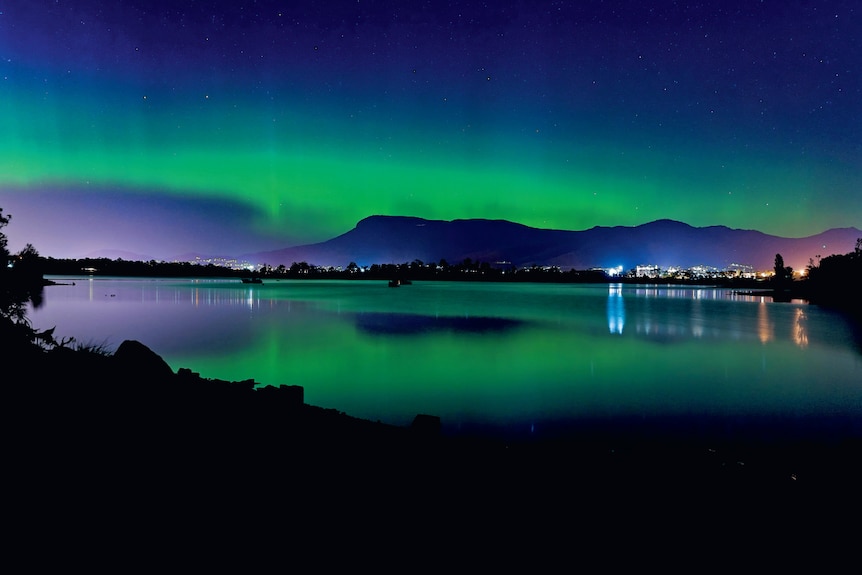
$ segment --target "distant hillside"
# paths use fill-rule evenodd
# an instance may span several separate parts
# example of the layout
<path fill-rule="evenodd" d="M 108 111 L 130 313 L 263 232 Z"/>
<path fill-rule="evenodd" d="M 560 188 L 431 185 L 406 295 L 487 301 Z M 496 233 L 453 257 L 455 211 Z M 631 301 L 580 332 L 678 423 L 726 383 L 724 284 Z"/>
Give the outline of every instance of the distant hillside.
<path fill-rule="evenodd" d="M 703 264 L 722 268 L 732 263 L 751 265 L 758 269 L 772 269 L 776 253 L 781 253 L 786 264 L 798 269 L 805 267 L 811 258 L 851 252 L 862 232 L 855 228 L 840 228 L 803 238 L 784 238 L 750 230 L 741 230 L 718 226 L 698 228 L 673 220 L 660 220 L 638 226 L 596 227 L 581 231 L 540 229 L 502 220 L 475 219 L 446 221 L 396 216 L 371 216 L 360 221 L 353 230 L 324 242 L 244 255 L 240 258 L 276 266 L 302 262 L 318 265 L 347 266 L 351 261 L 361 265 L 411 262 L 417 259 L 427 262 L 447 261 L 454 264 L 465 259 L 493 262 L 509 262 L 518 267 L 533 265 L 556 265 L 564 269 L 621 266 L 626 270 L 641 264 L 655 264 L 665 267 L 675 265 L 686 267 Z"/>

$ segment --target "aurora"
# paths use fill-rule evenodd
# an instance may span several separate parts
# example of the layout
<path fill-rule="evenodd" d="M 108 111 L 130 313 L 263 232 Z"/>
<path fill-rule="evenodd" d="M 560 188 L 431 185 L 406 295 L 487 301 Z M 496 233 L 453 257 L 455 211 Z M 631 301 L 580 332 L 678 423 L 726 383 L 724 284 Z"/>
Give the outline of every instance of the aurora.
<path fill-rule="evenodd" d="M 325 240 L 345 232 L 367 215 L 409 215 L 435 219 L 478 218 L 505 219 L 540 228 L 583 229 L 598 225 L 636 225 L 667 217 L 697 226 L 723 225 L 796 238 L 862 222 L 860 80 L 862 23 L 849 0 L 790 6 L 780 2 L 707 2 L 691 7 L 669 2 L 576 2 L 426 3 L 410 10 L 396 2 L 279 3 L 275 2 L 121 2 L 114 6 L 85 0 L 62 3 L 31 2 L 0 11 L 0 206 L 14 218 L 8 234 L 13 250 L 31 242 L 45 255 L 75 258 L 102 247 L 166 257 L 185 252 L 272 249 Z"/>

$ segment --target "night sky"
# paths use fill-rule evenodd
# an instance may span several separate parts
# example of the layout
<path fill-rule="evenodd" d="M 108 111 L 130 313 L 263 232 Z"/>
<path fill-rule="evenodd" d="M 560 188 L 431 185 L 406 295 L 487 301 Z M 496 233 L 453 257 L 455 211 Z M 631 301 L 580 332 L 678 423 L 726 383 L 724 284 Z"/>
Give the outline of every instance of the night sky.
<path fill-rule="evenodd" d="M 355 0 L 317 2 L 150 0 L 0 0 L 0 208 L 13 219 L 6 229 L 12 251 L 31 242 L 42 255 L 77 258 L 106 247 L 163 259 L 187 252 L 237 254 L 325 240 L 350 230 L 358 220 L 373 214 L 406 215 L 435 219 L 502 218 L 537 227 L 579 230 L 597 226 L 636 225 L 666 217 L 697 226 L 724 225 L 795 238 L 862 223 L 862 12 L 857 1 L 729 0 L 695 2 L 575 1 L 428 2 Z"/>

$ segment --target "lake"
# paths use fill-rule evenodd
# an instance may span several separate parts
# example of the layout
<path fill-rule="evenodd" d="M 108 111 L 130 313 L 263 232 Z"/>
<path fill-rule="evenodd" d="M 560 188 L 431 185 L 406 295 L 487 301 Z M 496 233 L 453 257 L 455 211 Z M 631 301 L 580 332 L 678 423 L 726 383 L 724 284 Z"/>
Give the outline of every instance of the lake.
<path fill-rule="evenodd" d="M 336 409 L 354 416 L 407 426 L 418 413 L 440 416 L 445 433 L 484 432 L 547 437 L 571 426 L 621 421 L 662 426 L 685 420 L 689 433 L 709 424 L 728 433 L 753 427 L 768 431 L 862 436 L 862 340 L 858 327 L 840 314 L 798 301 L 779 303 L 767 296 L 735 295 L 731 290 L 707 287 L 612 284 L 556 284 L 449 282 L 418 282 L 393 289 L 378 281 L 270 280 L 261 285 L 243 284 L 237 279 L 165 279 L 50 276 L 61 285 L 46 286 L 43 305 L 28 312 L 34 328 L 56 327 L 55 336 L 113 350 L 126 338 L 141 341 L 165 359 L 173 369 L 188 368 L 208 378 L 257 381 L 260 385 L 302 385 L 309 404 Z"/>

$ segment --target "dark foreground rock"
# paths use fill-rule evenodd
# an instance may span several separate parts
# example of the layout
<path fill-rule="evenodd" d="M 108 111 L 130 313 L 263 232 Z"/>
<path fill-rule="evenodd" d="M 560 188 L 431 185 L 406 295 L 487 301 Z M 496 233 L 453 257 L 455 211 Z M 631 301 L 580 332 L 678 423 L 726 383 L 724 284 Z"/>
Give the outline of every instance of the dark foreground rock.
<path fill-rule="evenodd" d="M 10 380 L 4 388 L 6 519 L 23 541 L 75 541 L 70 556 L 106 559 L 106 549 L 120 552 L 125 559 L 182 548 L 190 540 L 219 541 L 220 552 L 251 544 L 286 553 L 308 553 L 306 545 L 324 542 L 337 554 L 350 547 L 353 558 L 391 557 L 396 549 L 410 549 L 415 558 L 470 557 L 480 565 L 525 552 L 534 567 L 562 552 L 592 556 L 611 547 L 679 557 L 679 548 L 717 547 L 735 557 L 767 535 L 784 537 L 784 544 L 829 529 L 836 514 L 849 513 L 859 505 L 861 445 L 856 441 L 809 441 L 804 438 L 718 441 L 718 436 L 676 437 L 646 433 L 635 427 L 587 426 L 545 441 L 447 436 L 437 417 L 422 414 L 407 428 L 358 419 L 338 411 L 304 404 L 301 386 L 259 387 L 252 380 L 236 382 L 205 379 L 184 368 L 174 373 L 162 359 L 138 342 L 124 342 L 113 355 L 56 349 Z M 605 556 L 616 564 L 632 556 Z"/>

